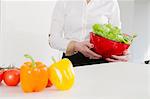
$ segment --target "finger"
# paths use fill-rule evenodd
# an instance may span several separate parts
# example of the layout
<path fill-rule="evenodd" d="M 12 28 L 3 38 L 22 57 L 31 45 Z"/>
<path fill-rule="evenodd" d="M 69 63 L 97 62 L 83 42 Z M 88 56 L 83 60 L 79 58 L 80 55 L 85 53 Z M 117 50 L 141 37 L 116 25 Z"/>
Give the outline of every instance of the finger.
<path fill-rule="evenodd" d="M 91 59 L 99 59 L 101 58 L 93 57 L 88 58 Z"/>
<path fill-rule="evenodd" d="M 123 53 L 123 55 L 129 55 L 129 51 L 127 50 L 126 49 Z"/>
<path fill-rule="evenodd" d="M 85 57 L 92 58 L 94 56 L 91 56 L 86 50 L 85 51 L 86 47 L 83 52 L 83 54 Z"/>
<path fill-rule="evenodd" d="M 82 53 L 85 57 L 89 58 L 91 57 L 87 54 L 89 53 L 83 52 Z"/>
<path fill-rule="evenodd" d="M 99 58 L 97 59 L 102 58 L 102 56 L 97 54 L 89 49 L 87 49 L 87 53 L 92 57 Z"/>
<path fill-rule="evenodd" d="M 90 49 L 91 49 L 95 46 L 94 45 L 88 42 L 85 42 L 85 45 Z"/>
<path fill-rule="evenodd" d="M 84 56 L 89 58 L 91 56 L 87 53 L 86 49 L 88 48 L 85 46 L 86 47 L 82 47 L 79 52 L 81 52 Z"/>
<path fill-rule="evenodd" d="M 109 62 L 117 62 L 119 61 L 114 59 L 108 58 L 104 59 Z"/>
<path fill-rule="evenodd" d="M 90 59 L 100 59 L 101 57 L 94 56 L 90 54 L 89 54 L 88 50 L 87 52 L 84 52 L 85 56 L 86 56 Z"/>
<path fill-rule="evenodd" d="M 112 55 L 112 59 L 113 58 L 117 60 L 124 61 L 122 62 L 127 62 L 128 60 L 127 56 L 120 56 Z"/>

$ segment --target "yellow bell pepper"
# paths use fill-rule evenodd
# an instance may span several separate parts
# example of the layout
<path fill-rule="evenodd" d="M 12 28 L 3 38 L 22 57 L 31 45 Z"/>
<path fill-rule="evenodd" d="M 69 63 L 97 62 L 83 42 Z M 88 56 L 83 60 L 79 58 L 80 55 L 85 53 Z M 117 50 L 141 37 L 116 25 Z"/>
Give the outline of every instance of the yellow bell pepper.
<path fill-rule="evenodd" d="M 75 80 L 75 75 L 74 71 L 73 66 L 70 60 L 65 58 L 58 62 L 56 62 L 54 58 L 52 58 L 54 62 L 55 63 L 51 65 L 48 70 L 49 76 L 49 78 L 52 83 L 57 89 L 62 90 L 66 90 L 70 89 L 73 85 Z"/>
<path fill-rule="evenodd" d="M 41 91 L 46 87 L 48 80 L 48 70 L 46 66 L 47 65 L 42 64 L 44 63 L 39 62 L 35 62 L 31 56 L 27 55 L 24 56 L 27 58 L 29 58 L 33 61 L 31 62 L 27 62 L 22 65 L 20 71 L 20 78 L 22 90 L 25 92 L 37 92 Z"/>

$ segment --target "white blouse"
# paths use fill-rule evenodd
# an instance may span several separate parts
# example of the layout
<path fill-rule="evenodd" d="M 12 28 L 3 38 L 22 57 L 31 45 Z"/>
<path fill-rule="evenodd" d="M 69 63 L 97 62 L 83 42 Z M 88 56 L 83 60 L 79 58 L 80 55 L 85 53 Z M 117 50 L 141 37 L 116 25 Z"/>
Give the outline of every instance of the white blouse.
<path fill-rule="evenodd" d="M 106 23 L 110 23 L 121 28 L 120 13 L 120 11 L 117 0 L 90 0 L 92 1 L 88 4 L 87 5 L 86 0 L 62 0 L 58 1 L 57 2 L 54 9 L 52 18 L 51 29 L 49 40 L 50 46 L 55 49 L 65 52 L 70 41 L 74 40 L 77 41 L 81 41 L 88 40 L 89 38 L 89 34 L 92 30 L 92 25 L 96 23 L 104 24 Z"/>

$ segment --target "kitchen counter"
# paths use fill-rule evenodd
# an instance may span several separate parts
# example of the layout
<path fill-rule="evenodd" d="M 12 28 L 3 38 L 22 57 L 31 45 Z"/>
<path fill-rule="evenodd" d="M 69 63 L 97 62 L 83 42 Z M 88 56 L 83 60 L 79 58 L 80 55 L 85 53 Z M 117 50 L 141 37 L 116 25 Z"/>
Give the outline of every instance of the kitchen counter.
<path fill-rule="evenodd" d="M 102 64 L 89 66 L 79 67 L 75 68 L 76 77 L 76 81 L 75 84 L 72 89 L 71 89 L 67 91 L 59 91 L 54 88 L 55 87 L 48 88 L 41 92 L 33 93 L 23 93 L 20 87 L 21 86 L 13 87 L 6 87 L 4 84 L 0 85 L 0 98 L 2 99 L 6 99 L 10 98 L 13 99 L 43 99 L 47 98 L 52 99 L 99 99 L 150 99 L 148 95 L 148 91 L 149 87 L 148 85 L 150 74 L 150 66 L 148 65 L 141 64 L 123 63 L 111 63 L 109 64 Z"/>

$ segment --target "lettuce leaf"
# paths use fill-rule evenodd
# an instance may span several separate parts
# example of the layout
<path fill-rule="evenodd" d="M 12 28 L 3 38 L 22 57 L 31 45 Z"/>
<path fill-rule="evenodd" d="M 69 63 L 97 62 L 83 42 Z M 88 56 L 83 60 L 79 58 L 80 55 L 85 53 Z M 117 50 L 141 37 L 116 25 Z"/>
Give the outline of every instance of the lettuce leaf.
<path fill-rule="evenodd" d="M 93 27 L 93 32 L 97 35 L 101 36 L 108 39 L 123 43 L 127 44 L 131 44 L 133 40 L 133 39 L 135 36 L 136 35 L 132 36 L 129 36 L 122 33 L 121 29 L 117 27 L 110 24 L 103 24 L 105 25 L 99 24 L 94 24 Z"/>

